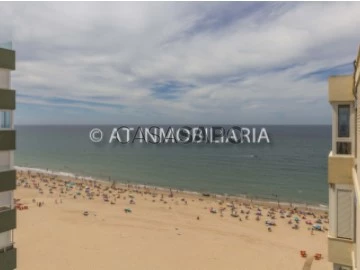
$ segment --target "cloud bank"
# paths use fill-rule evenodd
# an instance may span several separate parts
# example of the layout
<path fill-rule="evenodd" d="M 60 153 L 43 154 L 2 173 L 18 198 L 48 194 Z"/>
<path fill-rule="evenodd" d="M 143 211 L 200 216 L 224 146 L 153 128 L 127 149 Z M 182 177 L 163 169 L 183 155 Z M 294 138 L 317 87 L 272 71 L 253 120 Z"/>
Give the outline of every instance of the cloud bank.
<path fill-rule="evenodd" d="M 17 69 L 13 74 L 12 85 L 17 91 L 17 110 L 16 119 L 18 124 L 184 124 L 331 124 L 330 106 L 327 101 L 327 79 L 328 75 L 351 73 L 360 40 L 358 34 L 360 3 L 160 3 L 156 2 L 142 3 L 0 3 L 1 20 L 0 41 L 12 40 L 17 53 Z"/>

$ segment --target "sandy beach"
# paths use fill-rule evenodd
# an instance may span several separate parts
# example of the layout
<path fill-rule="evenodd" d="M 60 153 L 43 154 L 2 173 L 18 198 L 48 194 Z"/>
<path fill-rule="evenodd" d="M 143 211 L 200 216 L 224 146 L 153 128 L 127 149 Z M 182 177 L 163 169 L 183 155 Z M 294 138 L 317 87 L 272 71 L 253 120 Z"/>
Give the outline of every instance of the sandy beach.
<path fill-rule="evenodd" d="M 129 269 L 189 269 L 193 270 L 210 269 L 302 269 L 306 259 L 299 254 L 301 250 L 306 251 L 307 258 L 312 257 L 319 252 L 323 257 L 319 260 L 314 260 L 311 269 L 331 269 L 327 259 L 327 213 L 308 209 L 293 209 L 286 207 L 253 204 L 239 199 L 191 194 L 174 191 L 123 185 L 80 180 L 32 172 L 18 171 L 18 185 L 15 195 L 17 206 L 17 228 L 15 232 L 15 244 L 18 249 L 18 270 L 48 270 Z M 313 226 L 305 223 L 316 223 L 320 219 L 322 231 L 310 230 Z M 267 220 L 274 225 L 266 225 Z M 293 228 L 298 224 L 298 229 Z"/>

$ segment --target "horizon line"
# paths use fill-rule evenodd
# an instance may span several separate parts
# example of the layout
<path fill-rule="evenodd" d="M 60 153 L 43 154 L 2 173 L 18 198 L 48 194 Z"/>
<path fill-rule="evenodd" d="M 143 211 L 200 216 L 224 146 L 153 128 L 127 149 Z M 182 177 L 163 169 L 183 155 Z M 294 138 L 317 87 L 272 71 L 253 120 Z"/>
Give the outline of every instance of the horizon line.
<path fill-rule="evenodd" d="M 13 126 L 121 126 L 119 125 L 128 126 L 154 126 L 158 125 L 163 126 L 177 126 L 181 125 L 198 126 L 222 126 L 220 125 L 233 126 L 329 126 L 333 125 L 331 123 L 327 124 L 193 124 L 186 123 L 182 124 L 16 124 Z"/>

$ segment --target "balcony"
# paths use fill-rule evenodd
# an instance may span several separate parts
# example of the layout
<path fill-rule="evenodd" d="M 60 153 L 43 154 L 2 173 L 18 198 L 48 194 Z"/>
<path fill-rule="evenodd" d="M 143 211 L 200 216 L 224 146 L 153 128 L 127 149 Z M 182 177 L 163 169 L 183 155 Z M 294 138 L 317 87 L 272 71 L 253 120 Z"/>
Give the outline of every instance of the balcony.
<path fill-rule="evenodd" d="M 339 184 L 353 184 L 352 173 L 352 168 L 354 167 L 355 161 L 354 156 L 350 155 L 333 155 L 331 151 L 328 158 L 328 183 Z"/>
<path fill-rule="evenodd" d="M 17 253 L 17 249 L 12 246 L 9 247 L 4 249 L 0 249 L 0 269 L 3 270 L 12 270 L 16 269 L 17 265 L 16 261 Z"/>
<path fill-rule="evenodd" d="M 353 76 L 351 75 L 343 75 L 341 76 L 331 76 L 328 81 L 329 85 L 328 90 L 329 102 L 350 102 L 355 100 L 353 93 Z"/>
<path fill-rule="evenodd" d="M 0 68 L 8 69 L 11 70 L 15 70 L 15 51 L 7 49 L 1 48 L 0 49 Z"/>
<path fill-rule="evenodd" d="M 16 134 L 15 130 L 1 130 L 0 128 L 0 151 L 9 150 L 15 150 L 16 146 Z"/>
<path fill-rule="evenodd" d="M 9 207 L 1 207 L 0 210 L 0 221 L 1 219 L 0 228 L 0 233 L 11 230 L 16 228 L 16 210 Z"/>
<path fill-rule="evenodd" d="M 0 110 L 15 110 L 15 105 L 16 107 L 15 100 L 15 90 L 1 89 L 0 90 Z"/>
<path fill-rule="evenodd" d="M 1 166 L 0 169 L 0 192 L 3 192 L 12 190 L 16 189 L 16 171 L 14 170 L 1 170 Z"/>
<path fill-rule="evenodd" d="M 340 238 L 336 238 L 329 235 L 328 238 L 328 255 L 329 261 L 334 263 L 343 265 L 352 266 L 352 254 L 354 250 L 355 246 L 352 240 L 349 240 Z"/>

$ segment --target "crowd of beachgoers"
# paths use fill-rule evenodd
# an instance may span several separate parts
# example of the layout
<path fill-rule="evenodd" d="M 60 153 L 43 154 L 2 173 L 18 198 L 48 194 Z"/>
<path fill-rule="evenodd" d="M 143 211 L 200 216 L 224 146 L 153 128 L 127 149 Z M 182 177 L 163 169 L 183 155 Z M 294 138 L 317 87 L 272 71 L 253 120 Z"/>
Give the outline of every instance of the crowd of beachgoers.
<path fill-rule="evenodd" d="M 205 193 L 196 195 L 176 190 L 141 185 L 113 183 L 91 180 L 78 177 L 73 178 L 50 175 L 28 171 L 17 171 L 17 183 L 20 187 L 36 189 L 40 195 L 53 197 L 55 204 L 62 203 L 63 198 L 71 199 L 98 200 L 111 205 L 115 205 L 120 201 L 125 201 L 129 205 L 123 210 L 128 213 L 132 212 L 131 206 L 136 204 L 136 200 L 137 196 L 145 197 L 155 203 L 167 204 L 170 200 L 176 204 L 182 204 L 187 205 L 195 200 L 202 201 L 212 201 L 214 205 L 206 209 L 211 214 L 218 215 L 222 217 L 227 214 L 241 222 L 252 219 L 263 222 L 269 232 L 273 230 L 272 228 L 278 225 L 277 219 L 284 219 L 291 228 L 297 230 L 301 225 L 306 226 L 311 233 L 315 231 L 327 231 L 328 217 L 327 212 L 309 208 L 289 207 L 284 207 L 274 202 L 262 202 L 256 204 L 249 200 L 242 198 L 229 197 Z M 37 204 L 37 206 L 42 206 L 44 202 L 40 202 L 33 199 L 32 202 Z M 200 213 L 195 217 L 198 221 L 204 213 Z M 88 215 L 88 210 L 84 209 L 83 215 Z M 17 202 L 18 206 L 22 204 L 20 198 Z"/>
<path fill-rule="evenodd" d="M 208 269 L 301 269 L 304 264 L 312 265 L 312 269 L 328 269 L 327 252 L 327 237 L 328 217 L 327 212 L 319 209 L 274 202 L 261 202 L 239 197 L 224 196 L 206 193 L 187 192 L 173 189 L 95 180 L 89 178 L 66 176 L 28 170 L 17 170 L 17 188 L 15 192 L 15 200 L 17 211 L 16 245 L 19 249 L 18 269 L 36 270 L 49 269 L 161 269 Z M 39 243 L 34 247 L 34 241 Z"/>

